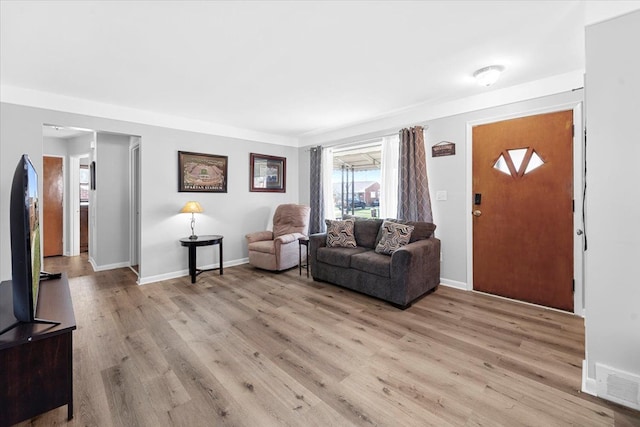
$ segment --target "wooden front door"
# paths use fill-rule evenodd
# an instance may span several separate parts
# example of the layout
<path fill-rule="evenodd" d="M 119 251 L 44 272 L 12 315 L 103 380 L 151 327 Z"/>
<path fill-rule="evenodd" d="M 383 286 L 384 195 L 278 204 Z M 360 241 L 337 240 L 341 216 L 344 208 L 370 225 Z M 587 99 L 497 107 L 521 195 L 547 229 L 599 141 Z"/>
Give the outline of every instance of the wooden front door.
<path fill-rule="evenodd" d="M 473 127 L 473 286 L 476 290 L 573 312 L 573 111 L 564 111 L 515 119 Z"/>
<path fill-rule="evenodd" d="M 43 257 L 63 255 L 63 192 L 64 188 L 63 175 L 63 165 L 62 158 L 45 156 L 43 159 L 43 252 Z"/>

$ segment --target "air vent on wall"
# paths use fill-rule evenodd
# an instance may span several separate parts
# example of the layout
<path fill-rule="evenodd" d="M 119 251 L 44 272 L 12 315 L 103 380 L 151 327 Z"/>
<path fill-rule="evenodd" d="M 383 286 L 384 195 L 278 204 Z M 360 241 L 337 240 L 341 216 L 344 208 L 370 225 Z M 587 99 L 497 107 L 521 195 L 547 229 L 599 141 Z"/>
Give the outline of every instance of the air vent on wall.
<path fill-rule="evenodd" d="M 635 409 L 640 411 L 640 378 L 636 375 L 614 369 L 604 365 L 596 363 L 596 370 L 597 392 L 597 396 Z"/>

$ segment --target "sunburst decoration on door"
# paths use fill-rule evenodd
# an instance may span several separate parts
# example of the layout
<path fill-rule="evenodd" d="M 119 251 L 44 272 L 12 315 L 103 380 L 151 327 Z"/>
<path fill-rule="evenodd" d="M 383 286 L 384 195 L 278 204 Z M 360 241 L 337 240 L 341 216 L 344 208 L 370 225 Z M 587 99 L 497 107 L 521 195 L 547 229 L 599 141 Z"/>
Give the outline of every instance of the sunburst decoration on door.
<path fill-rule="evenodd" d="M 510 149 L 503 151 L 493 166 L 493 168 L 501 172 L 516 178 L 521 177 L 542 166 L 545 162 L 536 152 L 533 148 L 529 147 L 528 148 Z"/>

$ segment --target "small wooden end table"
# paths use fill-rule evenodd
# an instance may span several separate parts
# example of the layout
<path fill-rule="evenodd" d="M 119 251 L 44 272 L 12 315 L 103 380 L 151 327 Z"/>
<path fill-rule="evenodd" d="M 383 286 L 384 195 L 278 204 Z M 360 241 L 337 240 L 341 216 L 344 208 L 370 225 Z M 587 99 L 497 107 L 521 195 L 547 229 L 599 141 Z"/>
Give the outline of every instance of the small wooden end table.
<path fill-rule="evenodd" d="M 180 241 L 182 246 L 188 247 L 189 251 L 188 254 L 189 270 L 189 274 L 191 277 L 191 283 L 195 283 L 197 275 L 207 271 L 220 270 L 220 275 L 223 275 L 223 235 L 204 235 L 199 237 L 198 235 L 196 239 L 186 238 L 181 238 Z M 198 269 L 196 266 L 196 248 L 200 246 L 207 246 L 214 245 L 219 243 L 219 268 L 203 269 Z"/>
<path fill-rule="evenodd" d="M 302 262 L 302 246 L 306 246 L 306 262 L 304 266 L 306 269 L 306 276 L 309 277 L 309 251 L 308 253 L 309 238 L 305 236 L 306 237 L 302 237 L 298 238 L 299 244 L 299 275 L 301 275 L 303 265 Z"/>

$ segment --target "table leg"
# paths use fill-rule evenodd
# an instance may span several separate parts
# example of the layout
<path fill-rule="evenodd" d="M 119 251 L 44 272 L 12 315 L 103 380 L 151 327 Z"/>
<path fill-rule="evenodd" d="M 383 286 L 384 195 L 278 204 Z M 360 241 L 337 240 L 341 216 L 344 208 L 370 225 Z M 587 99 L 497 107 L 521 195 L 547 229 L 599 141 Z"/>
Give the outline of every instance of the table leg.
<path fill-rule="evenodd" d="M 191 284 L 195 283 L 196 279 L 196 246 L 194 245 L 190 245 L 189 248 L 189 273 L 191 277 Z"/>
<path fill-rule="evenodd" d="M 309 276 L 309 248 L 308 243 L 305 249 L 306 249 L 306 271 L 307 279 Z"/>
<path fill-rule="evenodd" d="M 301 277 L 302 263 L 301 265 L 302 260 L 302 256 L 301 251 L 302 245 L 299 241 L 299 274 Z"/>
<path fill-rule="evenodd" d="M 220 248 L 219 257 L 219 261 L 220 275 L 223 275 L 223 243 L 221 239 L 219 244 Z"/>

